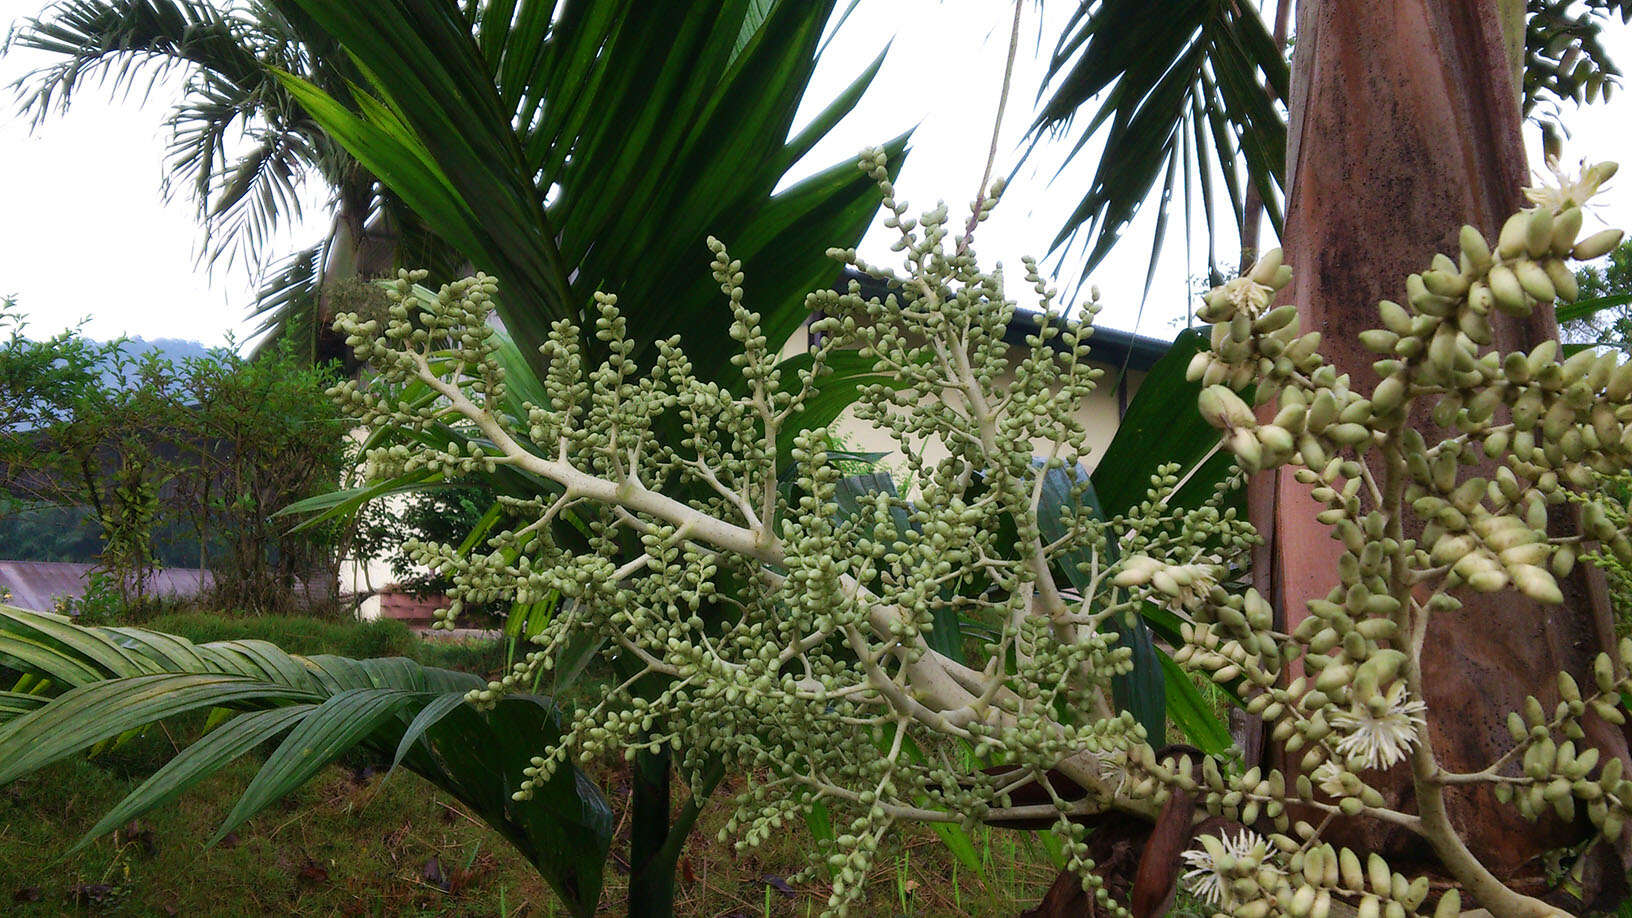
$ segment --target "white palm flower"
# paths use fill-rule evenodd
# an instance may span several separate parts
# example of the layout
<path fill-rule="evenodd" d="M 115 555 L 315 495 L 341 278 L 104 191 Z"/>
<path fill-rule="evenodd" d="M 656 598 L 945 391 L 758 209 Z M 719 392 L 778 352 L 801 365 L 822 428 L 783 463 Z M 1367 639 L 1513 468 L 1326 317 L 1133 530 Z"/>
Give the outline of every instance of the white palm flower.
<path fill-rule="evenodd" d="M 1224 295 L 1236 310 L 1254 318 L 1260 315 L 1272 300 L 1275 292 L 1273 288 L 1256 282 L 1248 276 L 1239 276 L 1225 283 L 1221 289 Z"/>
<path fill-rule="evenodd" d="M 1341 778 L 1343 773 L 1340 767 L 1331 761 L 1326 761 L 1317 766 L 1310 774 L 1310 778 L 1313 784 L 1324 793 L 1332 797 L 1341 797 L 1346 795 L 1347 791 Z"/>
<path fill-rule="evenodd" d="M 1120 796 L 1125 795 L 1131 784 L 1131 774 L 1129 770 L 1127 752 L 1119 749 L 1093 757 L 1098 776 L 1111 788 L 1113 795 Z"/>
<path fill-rule="evenodd" d="M 1219 861 L 1228 855 L 1238 869 L 1257 870 L 1269 855 L 1269 843 L 1264 837 L 1244 827 L 1233 839 L 1227 834 L 1197 836 L 1202 848 L 1187 850 L 1181 854 L 1182 861 L 1191 867 L 1181 878 L 1192 893 L 1216 907 L 1228 906 L 1229 884 L 1240 873 L 1226 873 L 1218 868 Z M 1280 868 L 1269 865 L 1278 872 Z"/>
<path fill-rule="evenodd" d="M 1150 585 L 1158 592 L 1168 597 L 1166 605 L 1182 608 L 1191 608 L 1217 584 L 1222 570 L 1218 566 L 1206 563 L 1170 564 L 1149 556 L 1136 556 L 1128 559 L 1114 579 L 1115 584 L 1122 587 Z"/>
<path fill-rule="evenodd" d="M 1170 597 L 1169 605 L 1181 608 L 1193 608 L 1218 582 L 1220 571 L 1215 566 L 1199 563 L 1170 565 L 1152 575 L 1152 584 L 1156 589 Z"/>
<path fill-rule="evenodd" d="M 1554 183 L 1546 183 L 1544 177 L 1538 172 L 1539 185 L 1523 189 L 1525 196 L 1539 206 L 1557 211 L 1561 211 L 1570 206 L 1583 206 L 1616 171 L 1616 163 L 1600 163 L 1589 166 L 1582 162 L 1579 174 L 1573 176 L 1562 168 L 1556 156 L 1546 159 L 1546 168 L 1552 175 Z"/>
<path fill-rule="evenodd" d="M 1427 725 L 1423 716 L 1426 709 L 1425 702 L 1410 696 L 1403 682 L 1396 682 L 1384 693 L 1373 697 L 1371 704 L 1357 702 L 1347 711 L 1335 714 L 1330 719 L 1331 726 L 1343 735 L 1335 747 L 1339 753 L 1351 759 L 1358 758 L 1367 769 L 1386 769 L 1403 760 L 1420 740 L 1420 731 Z"/>

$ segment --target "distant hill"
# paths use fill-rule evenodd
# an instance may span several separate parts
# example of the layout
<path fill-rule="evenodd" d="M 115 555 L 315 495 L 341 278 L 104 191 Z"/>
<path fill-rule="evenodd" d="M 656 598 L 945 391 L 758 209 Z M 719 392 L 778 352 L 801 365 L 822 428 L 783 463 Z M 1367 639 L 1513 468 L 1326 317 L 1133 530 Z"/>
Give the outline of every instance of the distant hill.
<path fill-rule="evenodd" d="M 193 340 L 174 338 L 156 338 L 151 340 L 138 337 L 125 339 L 125 353 L 131 358 L 140 358 L 151 352 L 157 351 L 165 358 L 179 364 L 188 359 L 204 357 L 213 349 L 209 346 Z M 111 364 L 104 371 L 104 381 L 111 384 L 119 381 Z"/>
<path fill-rule="evenodd" d="M 181 360 L 189 358 L 205 356 L 212 348 L 200 342 L 181 338 L 158 338 L 150 340 L 137 337 L 128 339 L 128 348 L 132 355 L 157 350 L 172 360 Z"/>

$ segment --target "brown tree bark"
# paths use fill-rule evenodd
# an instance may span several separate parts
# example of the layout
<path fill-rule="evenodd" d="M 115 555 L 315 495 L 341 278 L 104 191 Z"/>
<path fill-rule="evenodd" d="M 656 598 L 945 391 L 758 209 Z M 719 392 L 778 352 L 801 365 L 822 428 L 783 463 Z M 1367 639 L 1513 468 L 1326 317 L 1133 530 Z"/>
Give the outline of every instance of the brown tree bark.
<path fill-rule="evenodd" d="M 1503 3 L 1424 0 L 1329 0 L 1299 4 L 1291 90 L 1285 259 L 1296 275 L 1282 296 L 1298 305 L 1304 329 L 1322 332 L 1322 351 L 1364 391 L 1378 381 L 1357 335 L 1379 324 L 1375 305 L 1379 299 L 1404 300 L 1404 276 L 1425 269 L 1433 252 L 1455 253 L 1458 226 L 1469 222 L 1493 240 L 1503 218 L 1522 207 L 1526 173 L 1518 100 L 1503 27 Z M 1560 607 L 1543 607 L 1519 594 L 1463 594 L 1464 609 L 1433 622 L 1424 666 L 1433 721 L 1431 740 L 1445 767 L 1465 772 L 1482 768 L 1511 745 L 1502 719 L 1533 693 L 1549 708 L 1556 702 L 1556 672 L 1562 668 L 1580 676 L 1605 642 L 1603 592 L 1593 589 L 1581 564 Z M 1267 541 L 1255 558 L 1254 581 L 1294 627 L 1307 613 L 1306 600 L 1325 596 L 1335 583 L 1340 546 L 1315 519 L 1315 503 L 1289 473 L 1256 475 L 1249 487 L 1249 514 Z M 1450 811 L 1477 856 L 1501 878 L 1538 874 L 1540 852 L 1583 837 L 1577 826 L 1528 823 L 1481 792 L 1453 796 Z M 1416 839 L 1377 824 L 1342 826 L 1339 841 L 1406 858 L 1428 852 Z M 1493 316 L 1499 350 L 1526 349 L 1558 332 L 1550 309 L 1539 310 L 1529 321 Z M 1606 753 L 1626 755 L 1625 737 L 1617 730 L 1602 730 L 1596 739 Z M 1390 794 L 1398 802 L 1410 796 L 1403 769 Z M 1412 421 L 1432 439 L 1426 417 Z"/>

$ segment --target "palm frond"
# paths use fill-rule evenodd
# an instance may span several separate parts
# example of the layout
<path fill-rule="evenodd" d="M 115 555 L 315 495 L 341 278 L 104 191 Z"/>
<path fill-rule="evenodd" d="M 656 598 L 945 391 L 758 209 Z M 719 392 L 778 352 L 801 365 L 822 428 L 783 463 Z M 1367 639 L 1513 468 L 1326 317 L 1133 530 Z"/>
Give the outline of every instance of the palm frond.
<path fill-rule="evenodd" d="M 1273 100 L 1287 98 L 1288 67 L 1285 57 L 1252 5 L 1228 0 L 1191 0 L 1165 5 L 1158 16 L 1138 0 L 1084 0 L 1075 11 L 1052 56 L 1044 91 L 1052 93 L 1041 107 L 1030 130 L 1034 142 L 1044 134 L 1075 132 L 1077 139 L 1066 160 L 1068 165 L 1097 139 L 1104 141 L 1090 186 L 1053 241 L 1050 250 L 1063 256 L 1080 243 L 1084 277 L 1105 257 L 1160 181 L 1157 224 L 1149 271 L 1154 273 L 1170 206 L 1182 178 L 1185 201 L 1199 200 L 1209 229 L 1209 265 L 1217 263 L 1212 244 L 1216 220 L 1229 213 L 1240 229 L 1245 209 L 1239 187 L 1244 183 L 1256 188 L 1278 233 L 1280 226 L 1286 138 L 1285 110 Z M 1221 173 L 1229 199 L 1217 200 L 1212 178 Z"/>
<path fill-rule="evenodd" d="M 214 183 L 214 194 L 208 196 L 209 208 L 203 215 L 205 246 L 211 263 L 224 257 L 230 266 L 240 258 L 256 263 L 280 224 L 299 220 L 303 211 L 299 194 L 312 156 L 311 147 L 299 132 L 260 130 L 249 150 L 237 158 L 229 172 L 219 174 Z"/>
<path fill-rule="evenodd" d="M 133 791 L 90 829 L 86 841 L 173 799 L 200 780 L 270 741 L 277 743 L 210 843 L 305 782 L 348 749 L 367 749 L 415 772 L 457 798 L 525 854 L 577 916 L 592 915 L 612 830 L 609 807 L 592 782 L 573 766 L 565 765 L 527 801 L 514 800 L 532 756 L 559 737 L 559 713 L 547 697 L 511 695 L 486 711 L 475 708 L 465 699 L 487 683 L 474 675 L 432 668 L 401 658 L 359 660 L 323 655 L 302 658 L 260 641 L 227 641 L 198 645 L 168 634 L 133 628 L 82 628 L 59 616 L 0 606 L 0 676 L 9 675 L 10 690 L 0 696 L 0 786 L 85 749 L 97 749 L 178 714 L 208 709 L 224 719 Z"/>
<path fill-rule="evenodd" d="M 149 90 L 154 79 L 177 67 L 202 67 L 247 84 L 261 79 L 259 62 L 242 41 L 247 24 L 213 4 L 188 0 L 65 0 L 48 7 L 40 16 L 22 21 L 10 40 L 16 47 L 59 55 L 62 60 L 24 75 L 13 84 L 23 111 L 37 123 L 55 109 L 66 109 L 74 92 L 87 80 L 110 81 L 114 92 L 133 89 L 144 76 Z"/>
<path fill-rule="evenodd" d="M 322 258 L 326 247 L 326 242 L 290 254 L 269 269 L 258 287 L 250 318 L 259 321 L 251 335 L 256 339 L 256 352 L 283 339 L 302 343 L 306 351 L 316 358 L 315 343 L 317 339 Z"/>
<path fill-rule="evenodd" d="M 833 3 L 648 4 L 624 0 L 517 0 L 511 14 L 470 19 L 450 0 L 404 0 L 356 5 L 284 0 L 279 6 L 298 6 L 342 44 L 368 75 L 369 91 L 352 109 L 309 85 L 289 81 L 300 102 L 443 239 L 506 284 L 499 313 L 524 354 L 532 354 L 555 318 L 580 315 L 597 289 L 616 293 L 641 314 L 636 324 L 646 341 L 679 333 L 702 373 L 727 367 L 726 343 L 698 333 L 718 316 L 717 295 L 705 269 L 705 235 L 718 235 L 756 272 L 750 286 L 772 338 L 787 337 L 804 318 L 803 294 L 836 279 L 839 268 L 821 252 L 858 239 L 877 206 L 877 192 L 849 163 L 777 195 L 774 189 L 794 163 L 852 107 L 877 68 L 869 68 L 806 132 L 788 137 Z M 734 55 L 745 24 L 761 14 L 767 17 Z M 905 137 L 890 146 L 899 159 Z"/>
<path fill-rule="evenodd" d="M 299 24 L 264 4 L 216 4 L 186 0 L 67 0 L 22 23 L 11 39 L 15 47 L 52 54 L 59 60 L 25 75 L 13 84 L 23 112 L 37 123 L 54 111 L 68 108 L 74 93 L 90 80 L 117 92 L 138 90 L 147 95 L 156 81 L 179 70 L 187 74 L 181 97 L 168 120 L 171 136 L 167 152 L 166 194 L 185 188 L 192 196 L 205 232 L 203 258 L 212 263 L 221 258 L 261 265 L 267 244 L 279 224 L 300 217 L 300 187 L 310 172 L 326 178 L 346 170 L 351 158 L 305 115 L 271 70 L 295 71 L 343 96 L 347 79 L 360 79 L 342 53 L 326 56 L 314 52 L 332 44 L 300 32 Z"/>

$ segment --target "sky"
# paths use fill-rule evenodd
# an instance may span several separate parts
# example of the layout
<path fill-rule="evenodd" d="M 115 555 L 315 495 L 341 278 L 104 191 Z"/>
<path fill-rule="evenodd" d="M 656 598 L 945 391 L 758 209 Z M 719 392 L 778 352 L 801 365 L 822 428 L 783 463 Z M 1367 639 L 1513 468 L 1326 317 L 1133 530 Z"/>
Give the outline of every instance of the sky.
<path fill-rule="evenodd" d="M 250 336 L 247 308 L 257 281 L 257 265 L 200 264 L 201 230 L 187 189 L 165 195 L 166 115 L 181 86 L 177 77 L 160 83 L 144 101 L 142 91 L 116 96 L 93 85 L 82 88 L 71 109 L 35 127 L 17 115 L 9 87 L 0 94 L 0 293 L 15 296 L 33 335 L 45 335 L 81 322 L 91 336 L 180 337 L 215 345 Z M 807 98 L 811 112 L 842 89 L 888 45 L 884 65 L 859 107 L 800 166 L 812 172 L 911 128 L 914 134 L 897 195 L 922 211 L 945 199 L 959 223 L 974 197 L 986 160 L 1007 50 L 1012 4 L 998 0 L 861 0 L 818 68 Z M 1141 307 L 1155 207 L 1147 206 L 1091 279 L 1102 289 L 1101 325 L 1169 338 L 1189 309 L 1190 277 L 1205 269 L 1204 236 L 1198 219 L 1192 229 L 1195 250 L 1187 252 L 1177 199 L 1156 280 Z M 987 262 L 1000 262 L 1018 279 L 1022 255 L 1044 256 L 1058 228 L 1085 188 L 1097 155 L 1092 146 L 1055 179 L 1065 145 L 1045 142 L 1021 168 L 995 215 L 976 238 L 976 250 Z M 1047 58 L 1072 4 L 1024 4 L 1021 45 L 1000 139 L 996 171 L 1006 175 L 1018 161 Z M 1617 159 L 1632 150 L 1632 94 L 1622 93 L 1608 103 L 1566 114 L 1572 134 L 1565 158 Z M 328 226 L 323 190 L 314 186 L 308 190 L 305 217 L 290 223 L 267 251 L 290 252 L 320 239 Z M 1632 170 L 1613 183 L 1596 218 L 1632 223 Z M 19 51 L 0 57 L 0 86 L 5 86 L 48 59 Z M 891 233 L 877 224 L 861 247 L 863 256 L 888 263 Z M 44 0 L 0 0 L 0 24 L 40 12 Z M 1625 66 L 1632 65 L 1632 31 L 1611 25 L 1610 52 Z M 1080 262 L 1074 254 L 1063 264 L 1063 276 L 1074 281 Z M 1220 255 L 1235 250 L 1233 236 L 1217 241 Z M 751 293 L 753 264 L 745 266 Z"/>

